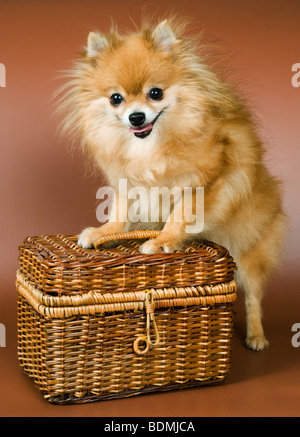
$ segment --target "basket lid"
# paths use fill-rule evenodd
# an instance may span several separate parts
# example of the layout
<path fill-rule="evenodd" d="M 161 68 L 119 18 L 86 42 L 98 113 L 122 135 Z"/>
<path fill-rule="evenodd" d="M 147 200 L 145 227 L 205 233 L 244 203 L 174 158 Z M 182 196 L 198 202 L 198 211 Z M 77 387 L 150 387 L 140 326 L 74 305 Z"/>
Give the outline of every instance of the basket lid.
<path fill-rule="evenodd" d="M 118 240 L 113 247 L 108 248 L 102 245 L 97 249 L 84 249 L 77 244 L 77 235 L 37 236 L 27 237 L 19 248 L 20 271 L 41 291 L 54 296 L 71 295 L 94 292 L 109 293 L 130 290 L 143 290 L 147 288 L 183 287 L 191 286 L 214 285 L 232 281 L 236 266 L 227 249 L 214 243 L 205 241 L 188 241 L 182 250 L 172 253 L 162 253 L 147 255 L 139 253 L 139 247 L 144 240 L 132 238 L 127 239 L 135 234 L 118 234 Z"/>

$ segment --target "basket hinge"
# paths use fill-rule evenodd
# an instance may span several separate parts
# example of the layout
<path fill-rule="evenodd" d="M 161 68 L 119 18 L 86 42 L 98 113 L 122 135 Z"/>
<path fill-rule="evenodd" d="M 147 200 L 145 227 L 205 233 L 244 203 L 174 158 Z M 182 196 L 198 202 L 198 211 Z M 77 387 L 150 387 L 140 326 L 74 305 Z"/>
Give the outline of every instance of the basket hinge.
<path fill-rule="evenodd" d="M 147 290 L 145 298 L 146 322 L 146 335 L 142 335 L 136 338 L 133 345 L 134 351 L 138 354 L 144 354 L 148 351 L 150 346 L 155 346 L 160 342 L 159 334 L 156 323 L 154 314 L 155 306 L 153 294 L 152 290 Z M 153 326 L 155 335 L 155 339 L 153 342 L 150 337 L 151 321 Z M 147 345 L 143 348 L 145 349 L 140 349 L 141 342 Z"/>

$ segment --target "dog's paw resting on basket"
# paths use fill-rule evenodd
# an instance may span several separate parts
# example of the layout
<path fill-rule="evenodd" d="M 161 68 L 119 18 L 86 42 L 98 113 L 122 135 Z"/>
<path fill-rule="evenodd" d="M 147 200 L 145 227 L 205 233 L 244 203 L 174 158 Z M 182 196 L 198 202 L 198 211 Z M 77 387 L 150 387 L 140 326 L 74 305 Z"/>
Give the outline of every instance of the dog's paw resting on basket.
<path fill-rule="evenodd" d="M 117 234 L 123 231 L 123 227 L 119 226 L 115 223 L 107 223 L 99 227 L 89 227 L 84 229 L 78 236 L 78 245 L 86 249 L 93 248 L 95 244 L 98 239 L 103 236 Z M 110 242 L 105 243 L 105 247 L 108 247 L 117 244 L 116 242 Z"/>
<path fill-rule="evenodd" d="M 171 253 L 181 249 L 184 241 L 179 241 L 175 239 L 171 239 L 170 235 L 162 232 L 159 236 L 153 239 L 148 240 L 141 245 L 139 249 L 140 253 L 147 254 L 152 254 L 162 252 L 167 253 Z"/>

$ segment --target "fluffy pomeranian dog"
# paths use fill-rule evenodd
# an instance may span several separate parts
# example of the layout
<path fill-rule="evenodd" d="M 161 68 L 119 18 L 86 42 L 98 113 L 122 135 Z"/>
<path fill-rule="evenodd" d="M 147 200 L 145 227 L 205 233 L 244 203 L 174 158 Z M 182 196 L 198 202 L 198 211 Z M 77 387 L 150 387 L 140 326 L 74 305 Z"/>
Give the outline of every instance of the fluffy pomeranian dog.
<path fill-rule="evenodd" d="M 277 265 L 285 227 L 285 216 L 282 210 L 279 183 L 269 172 L 263 162 L 263 148 L 248 110 L 242 99 L 238 97 L 231 87 L 210 68 L 178 27 L 166 19 L 155 26 L 143 25 L 140 31 L 121 36 L 114 28 L 106 35 L 96 32 L 89 33 L 86 47 L 70 72 L 70 79 L 65 87 L 60 107 L 65 114 L 63 125 L 65 130 L 82 140 L 96 164 L 104 173 L 110 186 L 114 189 L 117 215 L 102 226 L 83 229 L 77 243 L 85 248 L 91 248 L 99 236 L 127 231 L 134 226 L 126 215 L 128 200 L 118 190 L 120 178 L 126 179 L 129 187 L 142 186 L 149 192 L 152 187 L 192 187 L 191 204 L 195 202 L 194 194 L 196 187 L 204 187 L 204 227 L 196 237 L 216 242 L 229 250 L 237 265 L 237 282 L 244 289 L 247 324 L 246 344 L 252 350 L 263 350 L 269 345 L 263 332 L 261 302 L 266 281 Z M 141 253 L 171 252 L 180 249 L 186 240 L 196 235 L 185 232 L 187 220 L 177 221 L 173 219 L 177 205 L 174 201 L 167 221 L 139 224 L 160 231 L 158 237 L 144 242 L 140 247 Z M 145 208 L 158 208 L 149 201 Z"/>

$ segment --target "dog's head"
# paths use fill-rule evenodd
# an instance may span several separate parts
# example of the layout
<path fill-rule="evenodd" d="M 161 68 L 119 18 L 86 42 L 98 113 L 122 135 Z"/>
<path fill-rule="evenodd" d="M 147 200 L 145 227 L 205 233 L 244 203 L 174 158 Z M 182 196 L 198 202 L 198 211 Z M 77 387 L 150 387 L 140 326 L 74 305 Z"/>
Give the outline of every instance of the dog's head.
<path fill-rule="evenodd" d="M 163 21 L 152 31 L 147 30 L 125 37 L 120 37 L 114 32 L 104 36 L 94 31 L 89 34 L 86 52 L 86 60 L 95 67 L 92 86 L 94 91 L 94 104 L 97 102 L 108 123 L 121 132 L 125 132 L 129 135 L 142 139 L 149 137 L 164 119 L 167 113 L 172 111 L 177 102 L 178 76 L 178 68 L 172 59 L 180 42 L 167 22 Z"/>
<path fill-rule="evenodd" d="M 61 108 L 66 114 L 63 127 L 74 135 L 79 133 L 85 142 L 92 145 L 93 151 L 101 159 L 100 153 L 125 155 L 130 156 L 140 150 L 150 150 L 168 142 L 176 154 L 175 146 L 182 155 L 183 149 L 180 141 L 185 145 L 191 144 L 191 139 L 199 137 L 206 125 L 207 116 L 220 102 L 224 102 L 224 93 L 216 77 L 196 53 L 193 44 L 182 35 L 180 28 L 172 26 L 165 20 L 154 27 L 146 26 L 136 33 L 120 36 L 116 30 L 112 30 L 106 35 L 91 31 L 81 57 L 70 73 L 71 80 L 66 84 L 67 92 L 63 95 Z"/>

